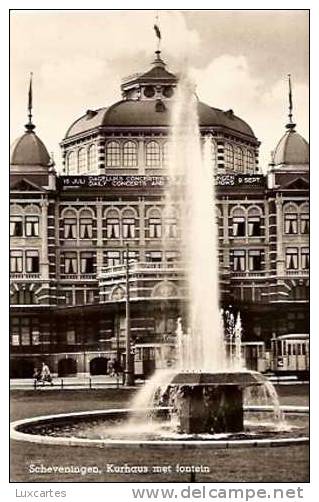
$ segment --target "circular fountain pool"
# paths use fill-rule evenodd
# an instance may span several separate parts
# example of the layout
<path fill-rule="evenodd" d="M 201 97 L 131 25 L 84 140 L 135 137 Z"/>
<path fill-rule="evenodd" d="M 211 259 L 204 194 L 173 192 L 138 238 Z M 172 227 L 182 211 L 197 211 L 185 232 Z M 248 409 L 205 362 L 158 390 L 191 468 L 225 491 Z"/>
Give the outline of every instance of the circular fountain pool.
<path fill-rule="evenodd" d="M 134 445 L 142 447 L 149 445 L 179 448 L 192 447 L 196 446 L 214 448 L 281 446 L 298 443 L 303 444 L 308 443 L 308 407 L 281 407 L 285 414 L 285 422 L 274 424 L 271 419 L 272 408 L 265 406 L 245 407 L 245 432 L 210 434 L 180 434 L 172 422 L 165 420 L 151 420 L 146 423 L 141 420 L 141 412 L 138 413 L 132 409 L 115 409 L 36 417 L 11 423 L 11 439 L 48 444 L 76 446 L 129 446 Z M 167 408 L 162 408 L 163 416 L 167 413 Z"/>

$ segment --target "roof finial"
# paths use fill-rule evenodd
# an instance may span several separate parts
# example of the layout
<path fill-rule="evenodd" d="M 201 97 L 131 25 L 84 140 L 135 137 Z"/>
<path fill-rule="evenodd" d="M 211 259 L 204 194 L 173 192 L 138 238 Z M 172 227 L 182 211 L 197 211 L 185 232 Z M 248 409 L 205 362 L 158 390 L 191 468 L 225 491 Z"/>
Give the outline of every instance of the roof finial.
<path fill-rule="evenodd" d="M 155 20 L 154 29 L 157 39 L 157 47 L 155 51 L 156 56 L 154 62 L 152 63 L 156 66 L 165 67 L 165 63 L 164 62 L 161 58 L 160 56 L 161 52 L 160 45 L 161 47 L 161 38 L 162 40 L 161 32 L 159 26 L 159 14 L 157 10 Z"/>
<path fill-rule="evenodd" d="M 159 26 L 159 14 L 157 10 L 156 13 L 154 28 L 157 39 L 157 47 L 156 54 L 159 54 L 160 52 L 161 34 Z"/>
<path fill-rule="evenodd" d="M 289 119 L 289 123 L 287 125 L 286 123 L 286 128 L 293 130 L 295 130 L 294 129 L 296 125 L 293 121 L 293 108 L 292 93 L 291 78 L 291 74 L 288 74 L 289 95 L 289 111 L 288 115 Z"/>
<path fill-rule="evenodd" d="M 28 95 L 28 120 L 29 118 L 28 124 L 25 125 L 27 132 L 31 132 L 35 129 L 35 125 L 32 122 L 32 108 L 33 104 L 32 103 L 32 80 L 33 74 L 34 73 L 30 72 L 30 79 Z"/>

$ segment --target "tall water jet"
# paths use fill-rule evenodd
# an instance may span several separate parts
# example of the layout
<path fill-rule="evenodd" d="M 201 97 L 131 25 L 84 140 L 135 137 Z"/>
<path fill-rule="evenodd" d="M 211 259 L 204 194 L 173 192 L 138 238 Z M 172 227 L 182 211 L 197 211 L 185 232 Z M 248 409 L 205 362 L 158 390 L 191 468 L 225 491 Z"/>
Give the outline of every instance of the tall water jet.
<path fill-rule="evenodd" d="M 226 328 L 229 333 L 225 344 L 223 324 L 219 303 L 218 239 L 217 235 L 215 185 L 212 157 L 212 140 L 210 136 L 201 137 L 198 115 L 198 104 L 193 83 L 185 74 L 180 80 L 173 109 L 170 159 L 168 171 L 169 182 L 165 198 L 165 214 L 168 218 L 178 207 L 181 257 L 185 265 L 186 297 L 186 319 L 178 318 L 176 334 L 176 367 L 162 372 L 156 372 L 135 400 L 134 408 L 156 409 L 155 415 L 168 418 L 173 416 L 180 432 L 191 434 L 204 433 L 239 432 L 244 430 L 244 417 L 243 394 L 246 387 L 263 386 L 267 380 L 260 374 L 242 369 L 241 354 L 241 343 L 242 327 L 239 313 L 236 322 L 233 313 L 226 311 Z M 170 251 L 170 241 L 168 235 L 164 239 L 164 252 Z"/>
<path fill-rule="evenodd" d="M 200 134 L 195 87 L 186 74 L 180 80 L 172 115 L 171 153 L 168 171 L 170 182 L 166 195 L 165 203 L 166 207 L 165 212 L 169 212 L 172 205 L 177 203 L 179 208 L 180 240 L 182 259 L 186 265 L 187 303 L 187 336 L 187 345 L 192 350 L 183 349 L 189 356 L 184 359 L 185 369 L 195 371 L 220 371 L 226 369 L 226 354 L 224 344 L 224 335 L 221 329 L 219 303 L 216 215 L 214 187 L 214 174 L 211 160 L 212 148 L 211 138 L 207 136 L 203 142 Z"/>

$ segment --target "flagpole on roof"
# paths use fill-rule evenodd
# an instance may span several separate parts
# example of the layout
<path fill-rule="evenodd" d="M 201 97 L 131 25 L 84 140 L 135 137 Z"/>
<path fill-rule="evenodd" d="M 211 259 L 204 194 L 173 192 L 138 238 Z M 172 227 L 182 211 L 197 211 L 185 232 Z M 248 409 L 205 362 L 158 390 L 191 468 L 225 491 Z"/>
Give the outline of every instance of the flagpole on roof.
<path fill-rule="evenodd" d="M 32 132 L 35 127 L 33 123 L 32 122 L 32 115 L 33 101 L 32 82 L 33 72 L 30 72 L 30 77 L 28 95 L 28 124 L 25 126 L 28 132 Z"/>
<path fill-rule="evenodd" d="M 154 28 L 157 39 L 157 49 L 156 53 L 159 54 L 160 52 L 161 34 L 161 32 L 159 26 L 159 14 L 157 10 L 156 13 Z"/>
<path fill-rule="evenodd" d="M 288 115 L 289 119 L 289 123 L 285 126 L 289 129 L 294 129 L 295 125 L 296 125 L 293 121 L 293 106 L 292 91 L 291 78 L 291 74 L 288 74 L 288 78 L 289 96 L 289 111 Z"/>

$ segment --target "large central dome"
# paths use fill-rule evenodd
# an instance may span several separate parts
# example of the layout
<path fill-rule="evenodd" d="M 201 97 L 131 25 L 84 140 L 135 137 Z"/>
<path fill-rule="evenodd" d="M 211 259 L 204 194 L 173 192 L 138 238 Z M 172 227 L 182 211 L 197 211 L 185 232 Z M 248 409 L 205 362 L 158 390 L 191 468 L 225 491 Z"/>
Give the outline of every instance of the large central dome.
<path fill-rule="evenodd" d="M 133 100 L 122 100 L 107 108 L 102 108 L 96 111 L 89 111 L 83 116 L 75 121 L 67 131 L 65 138 L 69 138 L 76 135 L 89 131 L 98 127 L 162 127 L 168 127 L 170 124 L 170 114 L 173 100 L 161 102 L 160 100 Z M 211 107 L 198 101 L 198 111 L 200 126 L 210 126 L 221 127 L 255 138 L 255 136 L 250 126 L 244 121 L 238 117 L 230 110 L 225 112 L 219 109 Z"/>

